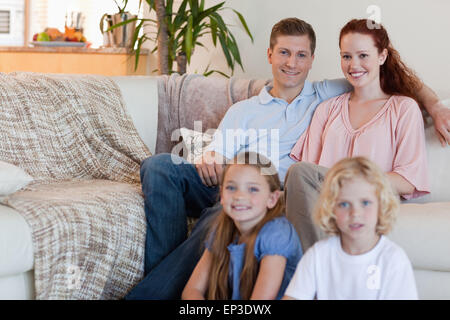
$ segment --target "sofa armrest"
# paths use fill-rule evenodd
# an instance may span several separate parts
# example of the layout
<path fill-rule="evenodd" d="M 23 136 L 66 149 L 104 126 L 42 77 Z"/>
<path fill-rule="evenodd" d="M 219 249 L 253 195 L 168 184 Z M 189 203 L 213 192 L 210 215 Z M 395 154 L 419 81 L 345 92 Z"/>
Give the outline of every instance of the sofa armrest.
<path fill-rule="evenodd" d="M 28 224 L 22 216 L 15 210 L 9 207 L 0 204 L 0 278 L 22 273 L 30 270 L 33 268 L 34 262 L 32 238 L 31 230 Z"/>
<path fill-rule="evenodd" d="M 117 84 L 121 91 L 125 104 L 135 126 L 140 136 L 153 155 L 155 153 L 158 129 L 158 77 L 154 76 L 115 76 L 110 78 Z"/>

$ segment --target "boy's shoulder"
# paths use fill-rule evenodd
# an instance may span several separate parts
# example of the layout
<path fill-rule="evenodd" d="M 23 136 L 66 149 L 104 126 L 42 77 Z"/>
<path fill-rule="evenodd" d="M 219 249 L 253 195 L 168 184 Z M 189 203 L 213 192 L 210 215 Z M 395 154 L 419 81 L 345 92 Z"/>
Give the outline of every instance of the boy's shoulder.
<path fill-rule="evenodd" d="M 381 254 L 384 256 L 385 260 L 391 262 L 395 265 L 396 262 L 403 260 L 409 261 L 409 259 L 406 253 L 402 247 L 401 247 L 396 243 L 387 237 L 386 236 L 382 236 L 383 241 L 383 246 L 381 250 Z"/>

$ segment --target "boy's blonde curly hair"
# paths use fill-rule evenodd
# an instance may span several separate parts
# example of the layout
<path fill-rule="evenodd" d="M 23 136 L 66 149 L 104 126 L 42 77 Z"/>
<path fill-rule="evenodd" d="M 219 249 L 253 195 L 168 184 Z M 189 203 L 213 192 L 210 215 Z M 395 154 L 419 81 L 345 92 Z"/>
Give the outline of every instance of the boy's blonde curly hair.
<path fill-rule="evenodd" d="M 356 177 L 362 177 L 369 183 L 375 186 L 379 209 L 376 230 L 377 235 L 383 235 L 389 233 L 393 226 L 399 207 L 399 197 L 393 189 L 387 177 L 379 168 L 375 163 L 363 157 L 345 158 L 335 164 L 327 173 L 322 188 L 320 196 L 316 205 L 313 219 L 315 223 L 321 227 L 327 234 L 334 235 L 338 235 L 339 231 L 336 221 L 336 217 L 334 211 L 340 190 L 345 182 Z"/>

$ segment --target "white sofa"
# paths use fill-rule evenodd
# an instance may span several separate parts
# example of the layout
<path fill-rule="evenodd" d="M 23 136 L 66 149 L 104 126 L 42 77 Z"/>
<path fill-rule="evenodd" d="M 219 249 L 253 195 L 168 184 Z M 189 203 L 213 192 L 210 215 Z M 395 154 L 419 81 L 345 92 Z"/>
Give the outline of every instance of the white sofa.
<path fill-rule="evenodd" d="M 403 204 L 399 218 L 393 232 L 390 237 L 405 249 L 414 266 L 420 299 L 450 299 L 450 173 L 447 169 L 447 165 L 450 161 L 450 147 L 444 148 L 440 146 L 432 128 L 428 128 L 426 133 L 427 137 L 427 149 L 429 161 L 433 194 L 419 199 L 414 203 Z M 34 299 L 33 258 L 32 239 L 30 229 L 21 215 L 11 208 L 0 205 L 0 299 Z M 158 107 L 158 93 L 157 78 L 148 76 L 112 77 L 120 88 L 126 105 L 138 132 L 152 153 L 155 153 L 157 137 Z M 425 202 L 434 202 L 425 204 L 419 204 Z"/>

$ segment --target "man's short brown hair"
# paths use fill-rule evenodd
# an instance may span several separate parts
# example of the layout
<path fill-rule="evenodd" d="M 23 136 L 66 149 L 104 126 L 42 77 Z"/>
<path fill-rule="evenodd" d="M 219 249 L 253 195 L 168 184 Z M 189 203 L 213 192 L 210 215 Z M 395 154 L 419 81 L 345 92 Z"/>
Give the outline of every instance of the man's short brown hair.
<path fill-rule="evenodd" d="M 300 19 L 296 18 L 287 18 L 280 21 L 273 26 L 270 38 L 270 47 L 272 50 L 277 41 L 277 37 L 281 35 L 290 36 L 296 36 L 307 35 L 310 41 L 311 55 L 313 55 L 315 50 L 316 42 L 316 38 L 315 33 L 311 25 L 304 21 Z"/>

